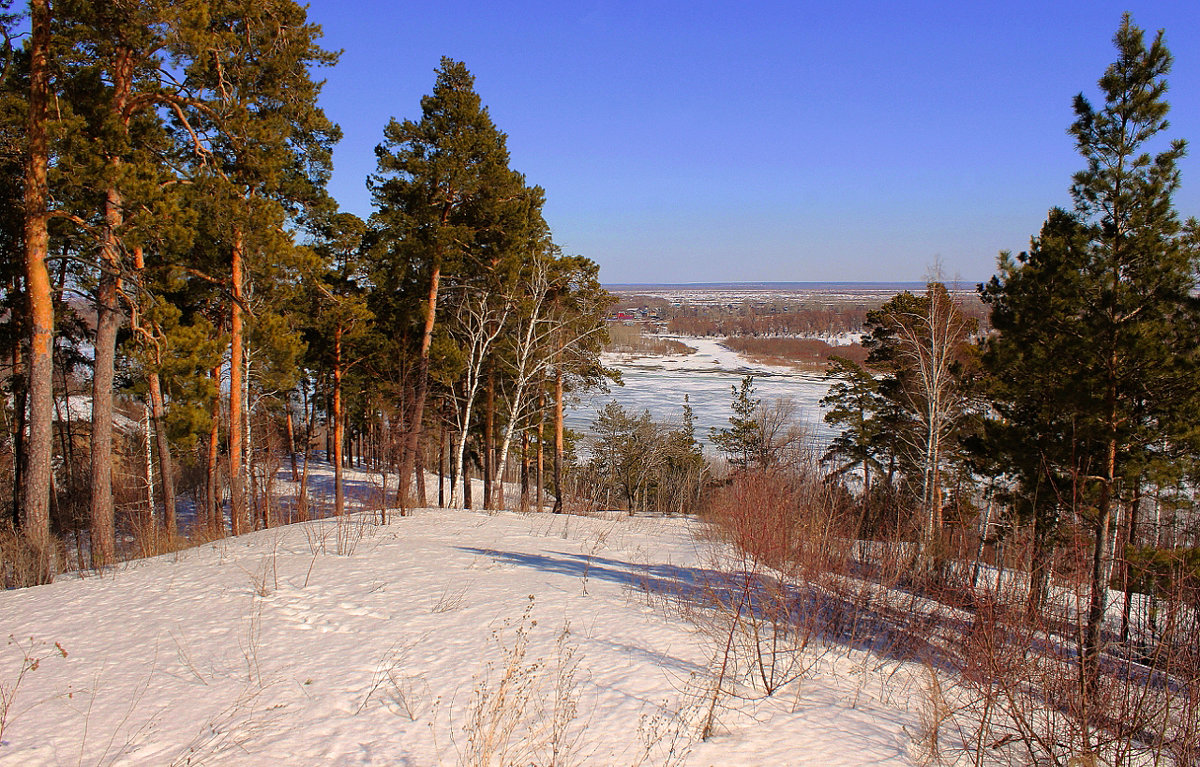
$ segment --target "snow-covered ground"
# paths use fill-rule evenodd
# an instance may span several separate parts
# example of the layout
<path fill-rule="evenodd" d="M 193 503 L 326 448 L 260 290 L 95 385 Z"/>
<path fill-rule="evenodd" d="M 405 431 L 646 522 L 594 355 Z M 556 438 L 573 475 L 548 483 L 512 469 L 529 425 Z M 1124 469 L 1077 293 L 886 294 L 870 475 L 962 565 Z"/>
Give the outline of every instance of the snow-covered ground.
<path fill-rule="evenodd" d="M 0 745 L 0 764 L 290 764 L 860 765 L 909 764 L 920 696 L 913 670 L 839 647 L 811 656 L 812 670 L 769 698 L 744 684 L 719 695 L 716 735 L 702 742 L 697 735 L 711 698 L 713 663 L 724 640 L 700 628 L 712 607 L 688 602 L 704 583 L 722 578 L 719 544 L 704 542 L 699 521 L 681 518 L 586 517 L 425 509 L 381 527 L 359 516 L 269 530 L 119 567 L 101 575 L 62 575 L 54 584 L 0 594 L 0 626 L 8 640 L 0 649 L 0 689 L 11 698 Z M 26 656 L 38 662 L 19 676 Z"/>
<path fill-rule="evenodd" d="M 606 393 L 600 392 L 587 395 L 567 415 L 567 426 L 586 433 L 597 413 L 608 401 L 616 399 L 627 411 L 635 413 L 648 409 L 656 422 L 681 422 L 683 398 L 686 393 L 697 420 L 697 438 L 707 443 L 709 428 L 728 428 L 733 387 L 738 386 L 745 375 L 754 374 L 756 395 L 765 402 L 787 398 L 797 406 L 796 418 L 811 430 L 818 445 L 826 444 L 833 435 L 823 422 L 819 400 L 827 394 L 830 384 L 820 373 L 798 371 L 790 366 L 759 364 L 723 346 L 714 338 L 676 337 L 696 352 L 685 355 L 605 354 L 604 363 L 621 371 L 624 386 L 614 386 Z"/>

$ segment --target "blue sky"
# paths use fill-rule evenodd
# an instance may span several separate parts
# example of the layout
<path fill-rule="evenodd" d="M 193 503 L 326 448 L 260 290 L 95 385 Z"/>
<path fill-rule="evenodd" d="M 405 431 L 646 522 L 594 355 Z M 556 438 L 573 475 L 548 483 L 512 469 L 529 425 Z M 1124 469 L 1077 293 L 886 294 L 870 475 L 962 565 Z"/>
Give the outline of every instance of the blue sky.
<path fill-rule="evenodd" d="M 1200 2 L 1058 2 L 835 3 L 587 2 L 433 2 L 312 0 L 309 18 L 324 27 L 326 48 L 345 50 L 337 67 L 319 73 L 328 79 L 321 103 L 346 134 L 336 153 L 332 192 L 344 209 L 366 216 L 372 210 L 364 179 L 375 169 L 374 151 L 388 118 L 419 118 L 419 98 L 430 91 L 441 55 L 465 61 L 497 126 L 508 134 L 512 167 L 548 192 L 544 214 L 563 250 L 596 259 L 604 282 L 921 280 L 939 259 L 947 276 L 980 281 L 992 273 L 998 251 L 1024 249 L 1053 205 L 1069 206 L 1070 175 L 1083 166 L 1066 131 L 1073 118 L 1071 100 L 1080 90 L 1099 103 L 1096 81 L 1116 55 L 1111 40 L 1125 9 L 1149 34 L 1162 27 L 1176 63 L 1170 80 L 1171 138 L 1187 138 L 1200 153 Z M 1177 206 L 1184 216 L 1200 215 L 1200 159 L 1186 158 Z"/>

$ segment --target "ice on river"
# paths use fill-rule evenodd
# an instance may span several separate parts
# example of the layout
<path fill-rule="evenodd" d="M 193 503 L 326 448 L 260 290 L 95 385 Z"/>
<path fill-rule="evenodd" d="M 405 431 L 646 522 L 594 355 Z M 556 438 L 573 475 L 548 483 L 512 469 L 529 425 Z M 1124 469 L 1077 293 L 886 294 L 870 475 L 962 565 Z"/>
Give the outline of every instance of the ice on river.
<path fill-rule="evenodd" d="M 778 399 L 789 399 L 796 405 L 796 419 L 811 429 L 817 445 L 825 445 L 833 434 L 823 422 L 820 402 L 832 384 L 819 373 L 799 371 L 791 367 L 756 363 L 710 338 L 679 337 L 680 341 L 697 350 L 688 355 L 605 354 L 604 363 L 621 371 L 624 386 L 611 386 L 608 392 L 588 393 L 569 412 L 565 419 L 570 428 L 586 433 L 599 410 L 610 400 L 615 400 L 633 414 L 647 409 L 657 422 L 681 422 L 683 402 L 685 393 L 696 417 L 698 438 L 705 442 L 710 428 L 727 428 L 733 387 L 739 386 L 744 375 L 753 374 L 757 397 L 765 403 Z"/>

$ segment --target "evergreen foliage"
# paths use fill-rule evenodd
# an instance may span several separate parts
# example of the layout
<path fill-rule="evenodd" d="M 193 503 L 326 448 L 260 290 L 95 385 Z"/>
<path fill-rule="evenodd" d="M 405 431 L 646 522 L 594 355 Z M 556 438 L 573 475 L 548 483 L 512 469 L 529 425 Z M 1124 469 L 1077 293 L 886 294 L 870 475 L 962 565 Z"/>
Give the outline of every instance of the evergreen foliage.
<path fill-rule="evenodd" d="M 1073 179 L 1074 214 L 1053 209 L 1040 235 L 1018 259 L 1002 256 L 998 275 L 982 290 L 1000 334 L 989 343 L 987 359 L 1000 418 L 992 430 L 994 447 L 1019 480 L 1020 491 L 1042 525 L 1052 527 L 1058 514 L 1067 510 L 1086 519 L 1093 532 L 1090 602 L 1083 644 L 1085 693 L 1094 695 L 1113 544 L 1115 509 L 1120 500 L 1138 497 L 1152 465 L 1176 462 L 1194 452 L 1197 418 L 1195 382 L 1200 358 L 1195 340 L 1197 305 L 1194 293 L 1200 260 L 1190 225 L 1182 226 L 1171 200 L 1180 180 L 1177 164 L 1187 146 L 1180 139 L 1164 143 L 1159 136 L 1167 127 L 1166 77 L 1172 64 L 1160 31 L 1147 47 L 1143 34 L 1126 14 L 1114 39 L 1118 57 L 1099 81 L 1104 103 L 1098 108 L 1080 93 L 1074 104 L 1076 119 L 1069 130 L 1086 165 Z"/>
<path fill-rule="evenodd" d="M 731 387 L 731 408 L 733 413 L 729 418 L 730 427 L 722 429 L 711 428 L 709 437 L 714 446 L 723 453 L 730 465 L 737 471 L 745 471 L 756 465 L 763 465 L 765 461 L 764 450 L 765 444 L 763 422 L 761 412 L 762 401 L 754 395 L 753 375 L 745 375 L 739 387 Z"/>

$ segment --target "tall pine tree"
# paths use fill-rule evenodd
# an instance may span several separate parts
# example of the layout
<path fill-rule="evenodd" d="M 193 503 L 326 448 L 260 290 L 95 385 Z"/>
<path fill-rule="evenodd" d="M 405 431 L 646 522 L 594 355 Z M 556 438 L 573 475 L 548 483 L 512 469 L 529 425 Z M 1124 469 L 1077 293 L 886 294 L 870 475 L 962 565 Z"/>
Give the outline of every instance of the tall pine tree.
<path fill-rule="evenodd" d="M 480 267 L 495 234 L 497 200 L 520 200 L 524 191 L 523 179 L 509 170 L 505 134 L 497 129 L 474 89 L 474 78 L 462 63 L 443 57 L 432 93 L 422 99 L 420 120 L 389 121 L 384 131 L 384 142 L 377 147 L 378 172 L 368 181 L 378 210 L 373 218 L 386 268 L 419 284 L 422 295 L 416 372 L 403 442 L 400 489 L 401 506 L 408 506 L 407 488 L 415 466 L 429 386 L 430 357 L 443 279 L 458 279 Z"/>
<path fill-rule="evenodd" d="M 1099 81 L 1104 103 L 1097 109 L 1081 93 L 1075 100 L 1076 120 L 1069 130 L 1087 166 L 1073 177 L 1074 217 L 1055 211 L 1031 251 L 1017 262 L 1002 261 L 1000 274 L 985 290 L 1001 329 L 1010 339 L 992 347 L 993 373 L 1001 378 L 1002 414 L 1033 440 L 1045 458 L 1073 477 L 1079 488 L 1072 502 L 1094 530 L 1090 598 L 1083 631 L 1084 702 L 1091 711 L 1102 648 L 1102 625 L 1107 606 L 1115 510 L 1123 495 L 1136 492 L 1136 472 L 1152 445 L 1172 444 L 1179 449 L 1195 426 L 1195 379 L 1198 359 L 1194 333 L 1197 252 L 1171 201 L 1180 181 L 1177 164 L 1187 148 L 1182 140 L 1166 142 L 1160 136 L 1168 127 L 1166 94 L 1171 58 L 1160 31 L 1147 47 L 1142 33 L 1126 14 L 1113 40 L 1119 55 Z M 1013 347 L 1040 339 L 1051 343 L 1055 358 L 1039 359 L 1034 352 Z M 1048 390 L 1040 397 L 1014 391 L 1039 385 Z M 1090 747 L 1088 714 L 1084 722 L 1084 748 Z M 1066 360 L 1073 362 L 1069 369 L 1055 371 Z"/>

